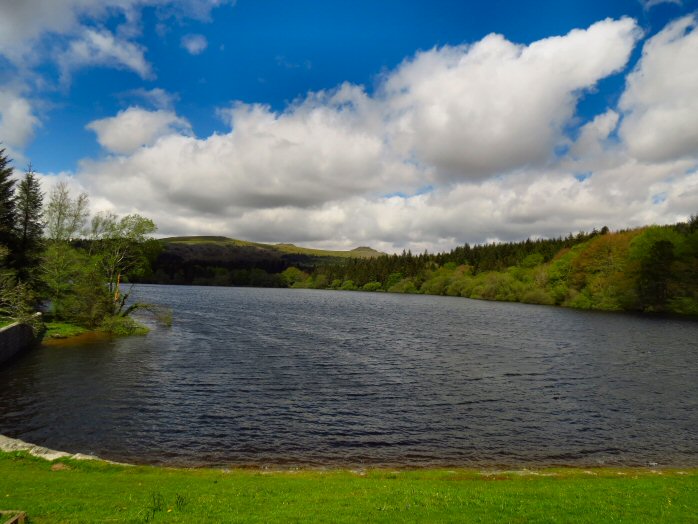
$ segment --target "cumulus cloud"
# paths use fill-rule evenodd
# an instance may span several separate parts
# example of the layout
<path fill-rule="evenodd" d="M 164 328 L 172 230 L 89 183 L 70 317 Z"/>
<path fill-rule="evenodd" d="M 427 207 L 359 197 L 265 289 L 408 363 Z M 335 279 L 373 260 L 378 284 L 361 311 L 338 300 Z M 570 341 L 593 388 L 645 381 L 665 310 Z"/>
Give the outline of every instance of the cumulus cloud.
<path fill-rule="evenodd" d="M 85 186 L 118 213 L 140 212 L 155 218 L 163 234 L 224 234 L 263 241 L 292 241 L 328 247 L 349 247 L 364 243 L 389 251 L 407 248 L 447 249 L 465 241 L 510 240 L 532 235 L 549 236 L 606 225 L 613 228 L 644 224 L 653 217 L 667 217 L 669 207 L 681 202 L 679 213 L 690 206 L 695 180 L 685 177 L 692 164 L 686 160 L 649 164 L 631 157 L 614 136 L 622 114 L 610 109 L 582 127 L 565 160 L 555 159 L 555 145 L 571 142 L 562 130 L 573 120 L 579 94 L 625 66 L 639 35 L 633 20 L 603 21 L 581 30 L 521 47 L 493 34 L 470 46 L 438 48 L 419 53 L 385 75 L 373 95 L 352 84 L 310 94 L 278 113 L 263 105 L 235 103 L 218 111 L 231 130 L 200 139 L 176 128 L 177 116 L 171 111 L 148 111 L 132 108 L 112 118 L 90 123 L 103 147 L 119 154 L 82 162 L 78 176 Z M 574 177 L 582 166 L 590 171 L 586 177 Z M 134 127 L 147 136 L 135 138 Z"/>
<path fill-rule="evenodd" d="M 200 214 L 234 217 L 249 208 L 271 208 L 288 206 L 306 208 L 364 193 L 381 194 L 396 185 L 414 185 L 419 182 L 417 169 L 386 154 L 381 136 L 370 133 L 367 123 L 369 98 L 362 90 L 346 86 L 332 93 L 316 94 L 285 112 L 278 115 L 265 106 L 237 104 L 225 112 L 233 129 L 228 133 L 200 139 L 191 136 L 171 135 L 162 137 L 149 147 L 142 147 L 129 156 L 83 163 L 81 176 L 98 191 L 111 192 L 118 184 L 133 183 L 138 189 L 129 198 L 130 203 L 152 208 L 153 202 L 160 200 L 164 209 L 171 205 L 174 209 L 185 208 Z M 100 131 L 100 142 L 107 136 Z M 355 104 L 350 108 L 348 100 Z"/>
<path fill-rule="evenodd" d="M 471 45 L 440 47 L 416 54 L 382 76 L 372 94 L 352 83 L 309 94 L 277 112 L 262 104 L 233 103 L 217 111 L 230 129 L 207 137 L 194 137 L 190 124 L 173 110 L 174 96 L 159 88 L 127 93 L 154 110 L 135 106 L 87 125 L 104 149 L 104 156 L 82 161 L 71 183 L 89 192 L 94 210 L 144 214 L 156 220 L 162 234 L 221 234 L 268 242 L 289 241 L 331 248 L 350 248 L 364 243 L 385 251 L 449 249 L 460 243 L 520 239 L 530 235 L 553 236 L 606 225 L 613 228 L 679 220 L 698 210 L 698 162 L 696 158 L 694 93 L 698 91 L 695 19 L 690 17 L 675 22 L 645 44 L 642 57 L 630 75 L 620 103 L 582 124 L 573 140 L 564 130 L 577 125 L 576 102 L 602 79 L 624 69 L 641 33 L 632 19 L 604 20 L 587 28 L 524 45 L 514 44 L 500 35 L 490 35 Z M 120 33 L 80 27 L 66 55 L 67 70 L 93 64 L 127 68 L 146 78 L 153 73 L 142 49 Z M 25 143 L 38 121 L 31 122 L 24 130 L 7 125 L 18 143 Z M 32 115 L 17 94 L 17 115 Z M 220 2 L 212 0 L 203 4 L 202 17 Z M 561 157 L 556 148 L 564 144 L 569 153 Z"/>
<path fill-rule="evenodd" d="M 583 30 L 575 30 L 564 36 L 544 39 L 527 46 L 513 44 L 500 35 L 492 34 L 472 46 L 446 47 L 418 54 L 389 75 L 382 89 L 390 111 L 392 140 L 406 155 L 414 151 L 419 158 L 454 178 L 477 178 L 526 166 L 544 164 L 551 158 L 553 149 L 562 139 L 562 129 L 574 113 L 577 100 L 583 90 L 592 88 L 599 80 L 624 67 L 639 35 L 638 28 L 633 20 L 625 18 L 619 21 L 605 20 Z"/>
<path fill-rule="evenodd" d="M 207 39 L 203 35 L 197 34 L 189 34 L 182 37 L 181 42 L 181 46 L 186 49 L 188 53 L 192 55 L 196 55 L 200 54 L 207 48 L 208 44 Z"/>
<path fill-rule="evenodd" d="M 101 146 L 112 152 L 120 154 L 130 154 L 142 147 L 154 144 L 156 140 L 164 136 L 173 134 L 190 133 L 192 128 L 187 121 L 170 111 L 164 110 L 150 111 L 135 107 L 131 107 L 120 112 L 114 117 L 96 120 L 88 124 L 87 128 L 97 133 L 97 139 Z"/>
<path fill-rule="evenodd" d="M 33 136 L 35 128 L 39 123 L 39 119 L 33 114 L 31 103 L 26 99 L 16 93 L 6 90 L 0 90 L 0 143 L 11 148 L 23 148 Z"/>
<path fill-rule="evenodd" d="M 645 161 L 660 162 L 676 157 L 698 157 L 698 67 L 698 33 L 695 16 L 688 16 L 675 21 L 644 44 L 642 56 L 634 71 L 628 76 L 626 90 L 620 101 L 620 107 L 625 113 L 620 132 L 632 155 Z"/>

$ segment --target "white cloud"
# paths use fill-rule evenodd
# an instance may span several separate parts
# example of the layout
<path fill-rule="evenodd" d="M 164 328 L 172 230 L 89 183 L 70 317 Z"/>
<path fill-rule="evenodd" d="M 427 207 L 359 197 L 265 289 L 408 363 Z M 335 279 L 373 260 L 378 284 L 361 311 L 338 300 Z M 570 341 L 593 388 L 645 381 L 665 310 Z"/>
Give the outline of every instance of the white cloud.
<path fill-rule="evenodd" d="M 383 88 L 390 110 L 392 140 L 405 154 L 415 152 L 419 158 L 454 178 L 477 178 L 527 165 L 541 165 L 550 160 L 554 148 L 562 139 L 562 129 L 574 114 L 577 98 L 582 90 L 591 88 L 602 78 L 624 67 L 639 35 L 635 21 L 626 18 L 618 21 L 604 20 L 585 30 L 575 30 L 564 36 L 544 39 L 527 46 L 515 45 L 499 35 L 490 35 L 472 46 L 446 47 L 421 53 L 388 76 Z"/>
<path fill-rule="evenodd" d="M 85 29 L 80 37 L 70 42 L 69 47 L 57 57 L 60 65 L 62 81 L 67 81 L 74 70 L 87 66 L 104 66 L 131 70 L 144 79 L 153 79 L 154 75 L 151 67 L 144 56 L 145 48 L 137 44 L 122 39 L 105 30 Z"/>
<path fill-rule="evenodd" d="M 175 209 L 185 208 L 201 214 L 226 216 L 238 214 L 248 208 L 270 208 L 288 206 L 305 208 L 363 193 L 382 193 L 396 184 L 412 186 L 418 183 L 416 169 L 386 155 L 382 138 L 369 132 L 364 114 L 370 101 L 362 90 L 346 86 L 335 92 L 314 95 L 285 113 L 277 114 L 265 106 L 238 104 L 226 112 L 234 129 L 223 135 L 213 135 L 205 139 L 176 135 L 163 136 L 151 146 L 139 149 L 128 157 L 83 163 L 82 176 L 99 192 L 111 192 L 117 184 L 133 183 L 140 189 L 131 195 L 129 202 L 151 207 L 154 201 L 161 200 L 163 210 L 171 205 Z M 107 126 L 99 131 L 100 142 L 105 143 Z M 90 125 L 93 129 L 104 126 L 101 121 Z M 351 109 L 346 105 L 351 98 L 355 105 Z M 130 133 L 118 133 L 119 138 L 129 137 Z M 125 119 L 117 116 L 119 123 Z"/>
<path fill-rule="evenodd" d="M 114 154 L 82 162 L 75 179 L 90 193 L 96 210 L 108 209 L 118 213 L 138 212 L 154 218 L 162 234 L 220 234 L 268 242 L 288 241 L 325 247 L 348 248 L 363 244 L 386 250 L 444 250 L 461 243 L 557 235 L 604 226 L 616 228 L 682 219 L 698 210 L 698 164 L 687 153 L 646 158 L 632 146 L 636 131 L 628 127 L 635 116 L 648 114 L 674 95 L 684 111 L 691 86 L 698 89 L 698 81 L 688 74 L 678 82 L 656 83 L 658 72 L 673 72 L 671 64 L 655 71 L 651 59 L 668 44 L 681 43 L 672 49 L 678 69 L 690 58 L 690 33 L 667 28 L 668 36 L 651 40 L 618 108 L 610 108 L 582 126 L 575 142 L 565 135 L 564 128 L 574 122 L 577 101 L 583 92 L 624 67 L 639 35 L 634 21 L 602 21 L 586 29 L 520 46 L 493 34 L 470 46 L 440 48 L 420 53 L 384 75 L 372 96 L 357 85 L 343 84 L 334 90 L 311 93 L 277 113 L 265 105 L 236 103 L 218 111 L 230 128 L 227 132 L 200 138 L 193 136 L 185 120 L 175 114 L 166 93 L 153 90 L 138 95 L 161 103 L 157 112 L 135 107 L 89 125 L 104 148 Z M 569 147 L 570 154 L 560 159 L 553 152 L 560 143 Z M 637 93 L 650 92 L 653 84 L 658 93 L 644 98 Z"/>
<path fill-rule="evenodd" d="M 141 212 L 155 218 L 163 234 L 216 233 L 269 241 L 296 241 L 336 247 L 367 243 L 390 251 L 401 247 L 445 249 L 461 242 L 567 233 L 567 229 L 625 225 L 652 199 L 648 189 L 681 172 L 673 165 L 654 170 L 625 158 L 604 164 L 590 179 L 580 182 L 563 166 L 555 167 L 553 147 L 568 140 L 561 129 L 573 118 L 578 94 L 624 66 L 639 34 L 633 20 L 602 21 L 586 29 L 519 47 L 494 34 L 471 46 L 439 48 L 417 55 L 386 75 L 372 97 L 360 87 L 345 83 L 336 90 L 313 93 L 278 113 L 263 105 L 237 103 L 219 111 L 232 130 L 205 138 L 173 134 L 170 122 L 177 117 L 171 111 L 151 138 L 124 142 L 134 136 L 125 125 L 128 116 L 154 118 L 155 112 L 124 113 L 92 124 L 104 146 L 123 155 L 82 162 L 79 177 L 92 194 L 104 196 L 117 212 Z M 586 159 L 602 157 L 620 117 L 611 110 L 584 127 L 573 150 Z M 646 186 L 622 205 L 623 187 L 631 174 L 645 177 Z M 119 188 L 130 186 L 128 196 Z"/>
<path fill-rule="evenodd" d="M 175 102 L 179 100 L 179 96 L 175 93 L 171 93 L 161 88 L 155 88 L 148 90 L 143 88 L 139 88 L 123 93 L 122 97 L 132 97 L 144 101 L 149 104 L 158 109 L 169 109 L 174 106 Z"/>
<path fill-rule="evenodd" d="M 682 0 L 640 0 L 646 10 L 652 9 L 651 8 L 664 3 L 668 3 L 678 5 L 682 5 Z"/>
<path fill-rule="evenodd" d="M 234 0 L 3 0 L 0 4 L 0 52 L 14 59 L 31 50 L 31 44 L 48 34 L 69 35 L 80 33 L 84 30 L 81 19 L 101 20 L 116 13 L 123 14 L 128 22 L 138 19 L 138 11 L 145 6 L 156 7 L 161 18 L 166 18 L 170 16 L 189 17 L 205 21 L 210 19 L 210 14 L 213 9 L 227 4 L 234 4 Z"/>
<path fill-rule="evenodd" d="M 582 163 L 597 162 L 599 159 L 612 145 L 609 141 L 609 136 L 616 130 L 619 120 L 619 114 L 613 110 L 608 110 L 604 114 L 598 115 L 591 121 L 581 127 L 579 132 L 579 136 L 570 149 L 570 153 L 573 159 Z"/>
<path fill-rule="evenodd" d="M 0 141 L 4 146 L 12 149 L 14 155 L 16 155 L 15 151 L 24 147 L 34 135 L 34 131 L 39 123 L 38 117 L 34 115 L 30 101 L 16 93 L 6 90 L 0 89 Z"/>
<path fill-rule="evenodd" d="M 677 157 L 698 157 L 698 48 L 698 33 L 695 16 L 678 19 L 645 43 L 641 59 L 633 72 L 628 76 L 626 90 L 620 101 L 620 107 L 625 113 L 620 130 L 620 134 L 634 157 L 648 161 L 664 161 Z"/>
<path fill-rule="evenodd" d="M 164 136 L 181 133 L 191 133 L 191 126 L 185 119 L 178 117 L 174 112 L 163 110 L 149 111 L 136 107 L 130 107 L 115 116 L 90 122 L 86 127 L 96 133 L 98 142 L 107 150 L 120 154 L 131 154 L 141 147 L 153 145 L 158 139 Z"/>
<path fill-rule="evenodd" d="M 189 53 L 193 55 L 197 55 L 202 53 L 206 49 L 208 45 L 207 39 L 203 35 L 197 34 L 189 34 L 182 37 L 181 42 L 181 46 Z"/>

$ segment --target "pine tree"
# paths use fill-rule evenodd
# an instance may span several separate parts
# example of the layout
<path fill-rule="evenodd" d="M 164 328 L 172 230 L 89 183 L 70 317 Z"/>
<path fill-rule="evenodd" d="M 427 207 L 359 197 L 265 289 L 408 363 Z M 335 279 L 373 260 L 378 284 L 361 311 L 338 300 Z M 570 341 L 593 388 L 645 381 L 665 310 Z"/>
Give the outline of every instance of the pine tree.
<path fill-rule="evenodd" d="M 43 195 L 40 190 L 40 185 L 30 165 L 18 187 L 15 204 L 16 208 L 16 218 L 15 235 L 17 239 L 17 247 L 15 255 L 15 266 L 19 273 L 20 278 L 27 279 L 38 263 L 41 255 L 43 226 L 42 220 L 43 214 L 42 206 L 43 202 Z"/>
<path fill-rule="evenodd" d="M 14 190 L 15 180 L 12 178 L 13 170 L 11 166 L 11 160 L 6 156 L 4 148 L 0 148 L 0 244 L 4 245 L 12 249 L 15 243 L 14 230 L 16 215 L 14 195 Z"/>

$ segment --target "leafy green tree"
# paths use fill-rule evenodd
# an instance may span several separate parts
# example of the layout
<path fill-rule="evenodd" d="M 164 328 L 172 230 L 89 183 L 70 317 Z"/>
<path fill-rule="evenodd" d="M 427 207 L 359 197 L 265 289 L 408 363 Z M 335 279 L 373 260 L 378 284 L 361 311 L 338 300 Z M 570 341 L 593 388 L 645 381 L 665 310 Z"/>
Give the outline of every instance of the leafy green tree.
<path fill-rule="evenodd" d="M 13 271 L 8 269 L 0 270 L 0 318 L 27 323 L 36 329 L 37 328 L 32 306 L 34 299 L 32 292 L 26 284 L 17 281 Z M 4 246 L 0 244 L 0 264 L 9 256 L 9 250 Z"/>
<path fill-rule="evenodd" d="M 83 232 L 89 212 L 89 199 L 86 193 L 82 193 L 75 198 L 71 197 L 67 183 L 61 180 L 52 190 L 49 195 L 49 200 L 46 210 L 46 216 L 45 233 L 47 238 L 52 241 L 68 241 L 79 237 Z"/>
<path fill-rule="evenodd" d="M 148 265 L 148 258 L 145 249 L 150 235 L 154 233 L 157 229 L 152 220 L 136 214 L 129 215 L 119 218 L 112 213 L 100 213 L 93 217 L 89 240 L 90 254 L 96 257 L 99 263 L 109 294 L 114 297 L 110 314 L 125 316 L 136 308 L 142 306 L 138 304 L 127 307 L 125 306 L 131 292 L 121 293 L 119 287 L 122 277 L 131 272 L 143 271 Z"/>
<path fill-rule="evenodd" d="M 17 239 L 17 247 L 15 255 L 15 265 L 18 269 L 19 279 L 31 281 L 35 269 L 38 265 L 40 260 L 42 247 L 43 225 L 42 221 L 43 215 L 43 195 L 40 189 L 39 183 L 30 165 L 24 177 L 18 185 L 16 199 L 16 214 L 15 235 Z"/>
<path fill-rule="evenodd" d="M 14 229 L 15 220 L 16 216 L 14 190 L 15 180 L 12 178 L 13 172 L 11 165 L 11 160 L 6 156 L 4 148 L 0 148 L 0 243 L 7 247 L 11 250 L 15 242 Z"/>

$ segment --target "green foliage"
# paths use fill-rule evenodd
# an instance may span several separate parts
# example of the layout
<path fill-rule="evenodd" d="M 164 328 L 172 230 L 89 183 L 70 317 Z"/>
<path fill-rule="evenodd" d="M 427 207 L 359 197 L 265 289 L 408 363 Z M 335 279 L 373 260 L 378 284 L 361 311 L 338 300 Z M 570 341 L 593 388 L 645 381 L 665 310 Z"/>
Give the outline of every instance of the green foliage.
<path fill-rule="evenodd" d="M 58 319 L 64 319 L 82 326 L 93 328 L 99 324 L 104 316 L 110 313 L 113 308 L 113 299 L 104 281 L 100 268 L 99 260 L 93 256 L 64 242 L 55 242 L 48 245 L 41 267 L 41 277 L 49 300 L 52 315 Z"/>
<path fill-rule="evenodd" d="M 75 198 L 71 197 L 67 183 L 61 180 L 52 190 L 49 195 L 49 201 L 46 210 L 45 236 L 52 241 L 65 242 L 75 239 L 82 234 L 87 220 L 89 200 L 86 193 L 82 193 Z"/>
<path fill-rule="evenodd" d="M 523 291 L 520 301 L 524 303 L 536 304 L 545 305 L 551 305 L 555 304 L 555 299 L 548 293 L 543 289 L 537 288 Z"/>
<path fill-rule="evenodd" d="M 144 335 L 148 333 L 149 329 L 136 321 L 132 317 L 114 316 L 105 316 L 102 320 L 99 326 L 99 330 L 112 336 L 123 336 Z"/>
<path fill-rule="evenodd" d="M 342 290 L 349 291 L 353 291 L 358 289 L 357 287 L 352 280 L 347 280 L 342 283 L 342 284 L 340 288 Z"/>
<path fill-rule="evenodd" d="M 281 273 L 281 277 L 286 286 L 291 287 L 296 287 L 300 284 L 305 284 L 309 278 L 308 274 L 295 267 L 289 267 Z M 303 287 L 309 287 L 307 285 Z"/>
<path fill-rule="evenodd" d="M 457 248 L 446 254 L 431 255 L 427 254 L 413 255 L 409 252 L 366 260 L 351 260 L 342 265 L 320 267 L 316 272 L 332 279 L 331 289 L 341 288 L 340 281 L 365 289 L 386 289 L 391 292 L 459 296 L 478 299 L 512 301 L 549 305 L 554 304 L 586 309 L 660 311 L 691 315 L 698 314 L 698 217 L 691 217 L 691 221 L 670 226 L 657 226 L 613 233 L 604 228 L 601 233 L 580 234 L 562 239 L 547 240 Z"/>
<path fill-rule="evenodd" d="M 380 282 L 372 281 L 374 282 L 369 282 L 365 284 L 362 288 L 363 291 L 375 292 L 376 291 L 382 291 L 383 286 Z"/>
<path fill-rule="evenodd" d="M 29 286 L 25 283 L 18 281 L 14 272 L 5 267 L 5 261 L 9 254 L 9 250 L 4 246 L 0 244 L 0 318 L 5 322 L 22 322 L 30 324 L 36 329 L 38 328 L 37 321 L 34 316 L 34 311 L 33 304 L 35 300 L 33 292 Z"/>
<path fill-rule="evenodd" d="M 60 339 L 73 337 L 84 334 L 88 332 L 86 328 L 72 324 L 61 322 L 49 322 L 45 324 L 46 329 L 45 338 L 54 339 Z"/>
<path fill-rule="evenodd" d="M 40 184 L 30 166 L 24 177 L 17 188 L 16 203 L 16 214 L 15 235 L 17 239 L 17 245 L 14 265 L 18 269 L 20 280 L 35 280 L 35 270 L 39 264 L 43 247 L 43 225 L 42 221 L 43 215 L 43 195 L 40 190 Z"/>
<path fill-rule="evenodd" d="M 410 278 L 404 278 L 389 288 L 388 291 L 394 293 L 418 293 L 418 290 L 414 281 Z"/>
<path fill-rule="evenodd" d="M 119 218 L 111 213 L 99 213 L 93 217 L 91 224 L 89 251 L 98 263 L 105 278 L 109 293 L 115 297 L 109 315 L 119 315 L 125 308 L 128 293 L 119 294 L 118 288 L 122 275 L 126 275 L 130 272 L 138 274 L 147 267 L 148 260 L 143 248 L 150 235 L 154 233 L 157 229 L 153 221 L 136 214 L 129 215 Z"/>
<path fill-rule="evenodd" d="M 0 148 L 0 244 L 9 247 L 14 246 L 15 236 L 14 232 L 16 217 L 16 211 L 14 191 L 15 180 L 12 178 L 13 170 L 11 166 L 11 160 L 6 156 L 4 148 Z"/>

